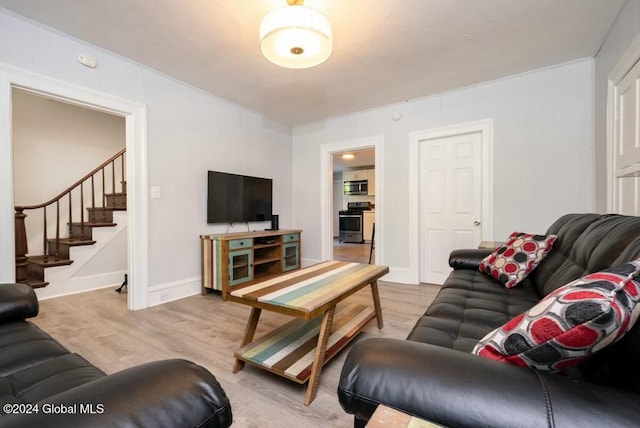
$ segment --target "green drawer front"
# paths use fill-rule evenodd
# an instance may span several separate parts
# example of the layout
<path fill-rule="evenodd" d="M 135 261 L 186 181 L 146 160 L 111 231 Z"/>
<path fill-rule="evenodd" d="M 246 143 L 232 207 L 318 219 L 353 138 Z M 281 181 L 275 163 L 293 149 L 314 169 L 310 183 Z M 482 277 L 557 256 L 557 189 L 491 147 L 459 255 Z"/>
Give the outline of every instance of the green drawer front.
<path fill-rule="evenodd" d="M 299 234 L 295 233 L 296 234 L 288 234 L 283 236 L 283 242 L 290 242 L 299 241 Z"/>
<path fill-rule="evenodd" d="M 245 248 L 251 248 L 252 246 L 252 240 L 253 239 L 249 238 L 248 239 L 244 239 L 230 240 L 229 243 L 229 249 L 231 250 Z"/>

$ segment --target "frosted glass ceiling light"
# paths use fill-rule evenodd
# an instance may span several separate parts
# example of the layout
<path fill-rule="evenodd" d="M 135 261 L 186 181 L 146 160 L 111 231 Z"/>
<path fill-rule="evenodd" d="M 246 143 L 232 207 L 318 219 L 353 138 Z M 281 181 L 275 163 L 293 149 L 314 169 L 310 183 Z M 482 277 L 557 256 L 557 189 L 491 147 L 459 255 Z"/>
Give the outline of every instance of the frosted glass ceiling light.
<path fill-rule="evenodd" d="M 304 0 L 286 0 L 289 6 L 274 10 L 264 17 L 260 26 L 260 45 L 262 53 L 269 61 L 277 65 L 287 68 L 299 69 L 313 67 L 325 61 L 332 54 L 332 30 L 330 22 L 321 12 L 303 6 Z"/>

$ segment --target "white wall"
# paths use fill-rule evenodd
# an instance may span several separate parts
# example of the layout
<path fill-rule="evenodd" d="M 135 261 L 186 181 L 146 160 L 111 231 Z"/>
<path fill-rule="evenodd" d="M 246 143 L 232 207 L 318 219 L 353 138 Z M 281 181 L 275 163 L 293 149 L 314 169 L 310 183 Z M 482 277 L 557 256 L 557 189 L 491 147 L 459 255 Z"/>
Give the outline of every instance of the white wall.
<path fill-rule="evenodd" d="M 515 229 L 542 233 L 556 218 L 565 213 L 590 211 L 594 210 L 593 59 L 585 59 L 550 68 L 531 72 L 431 97 L 373 109 L 295 128 L 293 154 L 294 223 L 305 231 L 305 258 L 318 260 L 321 254 L 320 241 L 320 148 L 322 144 L 354 140 L 379 135 L 384 137 L 384 160 L 376 159 L 376 164 L 383 161 L 384 181 L 384 235 L 383 261 L 394 271 L 406 271 L 409 266 L 409 236 L 418 232 L 409 228 L 409 187 L 409 132 L 490 118 L 494 120 L 494 239 L 503 239 Z M 402 113 L 400 121 L 393 121 L 391 115 L 396 112 Z"/>
<path fill-rule="evenodd" d="M 595 59 L 595 110 L 596 172 L 596 205 L 599 211 L 606 211 L 607 205 L 606 172 L 606 157 L 607 101 L 608 79 L 613 69 L 621 59 L 627 50 L 640 33 L 640 0 L 628 0 L 610 31 Z"/>
<path fill-rule="evenodd" d="M 214 97 L 117 56 L 0 11 L 0 61 L 4 64 L 79 86 L 147 105 L 148 184 L 161 187 L 161 199 L 150 199 L 148 224 L 149 266 L 149 305 L 160 303 L 158 290 L 162 290 L 162 297 L 167 300 L 199 292 L 200 274 L 199 235 L 217 231 L 215 227 L 206 225 L 206 170 L 213 169 L 274 178 L 274 212 L 280 214 L 281 228 L 293 227 L 291 179 L 292 169 L 291 128 L 265 119 L 260 115 Z M 98 68 L 91 69 L 79 64 L 76 57 L 82 53 L 96 57 Z M 0 141 L 0 153 L 10 153 L 6 141 Z M 3 222 L 13 221 L 6 216 L 0 216 Z M 8 188 L 12 183 L 2 182 L 1 186 Z M 0 230 L 11 230 L 5 223 Z"/>

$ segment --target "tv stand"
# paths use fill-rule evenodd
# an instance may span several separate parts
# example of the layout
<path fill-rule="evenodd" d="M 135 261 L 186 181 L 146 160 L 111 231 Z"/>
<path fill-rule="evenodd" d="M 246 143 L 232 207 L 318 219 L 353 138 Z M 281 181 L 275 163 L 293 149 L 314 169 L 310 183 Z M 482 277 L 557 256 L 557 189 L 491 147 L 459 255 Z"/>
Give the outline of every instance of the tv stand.
<path fill-rule="evenodd" d="M 282 230 L 208 235 L 201 235 L 202 271 L 201 283 L 203 296 L 213 289 L 221 292 L 223 300 L 227 300 L 229 293 L 234 289 L 244 287 L 284 272 L 300 268 L 300 238 L 301 230 Z"/>

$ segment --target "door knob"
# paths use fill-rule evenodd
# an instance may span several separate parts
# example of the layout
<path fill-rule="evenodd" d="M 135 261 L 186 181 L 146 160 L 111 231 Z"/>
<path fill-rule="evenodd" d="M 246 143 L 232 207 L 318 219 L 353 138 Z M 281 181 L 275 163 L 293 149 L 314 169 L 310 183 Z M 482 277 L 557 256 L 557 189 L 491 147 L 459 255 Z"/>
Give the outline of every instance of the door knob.
<path fill-rule="evenodd" d="M 482 223 L 478 220 L 475 220 L 473 224 L 475 225 L 473 226 L 478 226 Z"/>

